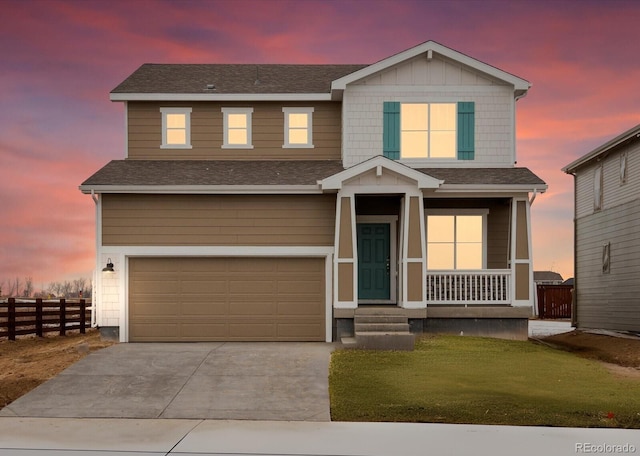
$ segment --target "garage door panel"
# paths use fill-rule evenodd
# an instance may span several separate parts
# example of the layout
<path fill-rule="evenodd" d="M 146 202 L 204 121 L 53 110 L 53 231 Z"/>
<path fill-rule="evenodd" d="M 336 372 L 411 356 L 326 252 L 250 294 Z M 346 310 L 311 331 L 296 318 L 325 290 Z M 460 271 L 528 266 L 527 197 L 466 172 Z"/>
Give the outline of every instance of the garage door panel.
<path fill-rule="evenodd" d="M 205 302 L 184 302 L 183 300 L 181 307 L 181 316 L 224 316 L 228 314 L 228 304 L 226 301 L 218 302 L 213 301 Z"/>
<path fill-rule="evenodd" d="M 323 341 L 325 336 L 324 258 L 165 258 L 130 258 L 129 302 L 130 328 L 129 340 L 134 341 L 233 341 L 286 340 Z"/>
<path fill-rule="evenodd" d="M 261 300 L 262 301 L 231 302 L 229 308 L 229 316 L 243 316 L 247 317 L 254 316 L 270 316 L 274 314 L 276 310 L 276 303 L 272 302 L 268 302 Z"/>

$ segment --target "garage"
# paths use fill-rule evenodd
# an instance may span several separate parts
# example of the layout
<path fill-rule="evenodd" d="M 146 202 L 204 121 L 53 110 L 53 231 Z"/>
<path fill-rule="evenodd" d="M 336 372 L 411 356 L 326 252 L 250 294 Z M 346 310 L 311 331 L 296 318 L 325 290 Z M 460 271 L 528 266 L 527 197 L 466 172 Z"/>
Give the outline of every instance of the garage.
<path fill-rule="evenodd" d="M 325 258 L 224 257 L 129 257 L 129 342 L 171 341 L 325 341 Z"/>

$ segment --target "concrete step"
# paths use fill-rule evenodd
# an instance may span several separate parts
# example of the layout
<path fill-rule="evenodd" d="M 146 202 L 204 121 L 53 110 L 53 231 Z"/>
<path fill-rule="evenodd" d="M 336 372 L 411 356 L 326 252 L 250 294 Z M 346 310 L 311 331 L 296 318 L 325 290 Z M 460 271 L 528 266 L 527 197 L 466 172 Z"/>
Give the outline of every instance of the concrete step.
<path fill-rule="evenodd" d="M 354 324 L 354 328 L 356 333 L 365 332 L 409 332 L 410 326 L 406 321 L 402 323 L 373 322 L 362 323 L 358 322 Z"/>
<path fill-rule="evenodd" d="M 358 307 L 355 311 L 355 315 L 404 315 L 404 310 L 396 307 L 377 307 Z"/>
<path fill-rule="evenodd" d="M 357 315 L 357 313 L 354 317 L 354 324 L 367 323 L 407 323 L 408 320 L 406 316 L 396 315 Z"/>
<path fill-rule="evenodd" d="M 410 351 L 414 349 L 415 339 L 414 335 L 408 332 L 366 332 L 364 333 L 356 333 L 356 347 L 360 349 L 381 350 L 397 350 Z"/>
<path fill-rule="evenodd" d="M 341 341 L 343 348 L 349 349 L 350 348 L 358 348 L 357 345 L 357 341 L 355 337 L 343 337 L 342 336 Z"/>

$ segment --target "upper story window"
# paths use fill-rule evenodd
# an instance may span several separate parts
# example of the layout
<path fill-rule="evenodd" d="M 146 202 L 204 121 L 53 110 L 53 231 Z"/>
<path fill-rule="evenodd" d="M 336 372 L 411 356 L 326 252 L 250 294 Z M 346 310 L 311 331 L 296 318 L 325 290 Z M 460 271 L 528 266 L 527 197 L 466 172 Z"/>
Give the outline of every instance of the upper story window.
<path fill-rule="evenodd" d="M 175 108 L 164 107 L 160 109 L 162 117 L 162 141 L 161 148 L 176 149 L 188 149 L 192 148 L 191 143 L 191 136 L 190 117 L 192 110 L 191 108 Z"/>
<path fill-rule="evenodd" d="M 417 102 L 394 102 L 388 101 L 383 103 L 383 156 L 392 159 L 417 159 L 430 160 L 434 159 L 451 160 L 475 160 L 475 102 L 439 103 Z"/>
<path fill-rule="evenodd" d="M 437 270 L 465 270 L 484 269 L 486 265 L 486 223 L 488 211 L 484 210 L 469 210 L 467 211 L 437 211 L 427 214 L 426 219 L 427 247 L 427 268 Z"/>
<path fill-rule="evenodd" d="M 601 211 L 603 204 L 603 168 L 602 163 L 595 168 L 594 173 L 593 187 L 594 205 L 594 211 Z"/>
<path fill-rule="evenodd" d="M 252 141 L 252 118 L 253 108 L 222 108 L 223 118 L 223 127 L 224 131 L 223 140 L 223 148 L 240 148 L 249 149 L 253 148 Z"/>
<path fill-rule="evenodd" d="M 400 158 L 456 158 L 456 104 L 452 103 L 401 103 L 400 110 Z"/>
<path fill-rule="evenodd" d="M 288 148 L 313 148 L 312 114 L 315 108 L 303 108 L 282 108 L 284 115 L 284 142 L 283 147 Z"/>

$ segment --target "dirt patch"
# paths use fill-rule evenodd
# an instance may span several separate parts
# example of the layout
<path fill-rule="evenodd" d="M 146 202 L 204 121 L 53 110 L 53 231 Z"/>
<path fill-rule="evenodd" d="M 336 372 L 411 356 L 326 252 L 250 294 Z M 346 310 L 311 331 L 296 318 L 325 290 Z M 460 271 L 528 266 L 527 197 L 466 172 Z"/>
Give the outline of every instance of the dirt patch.
<path fill-rule="evenodd" d="M 113 341 L 101 340 L 98 330 L 90 330 L 85 334 L 72 334 L 65 336 L 61 336 L 38 338 L 34 337 L 22 338 L 16 341 L 0 340 L 0 409 L 44 382 L 53 377 L 66 368 L 91 352 L 112 345 Z"/>
<path fill-rule="evenodd" d="M 585 332 L 576 330 L 571 332 L 551 336 L 541 339 L 546 343 L 553 345 L 576 354 L 583 357 L 600 361 L 614 366 L 609 369 L 616 372 L 620 375 L 640 375 L 640 339 L 636 338 L 625 338 Z"/>

